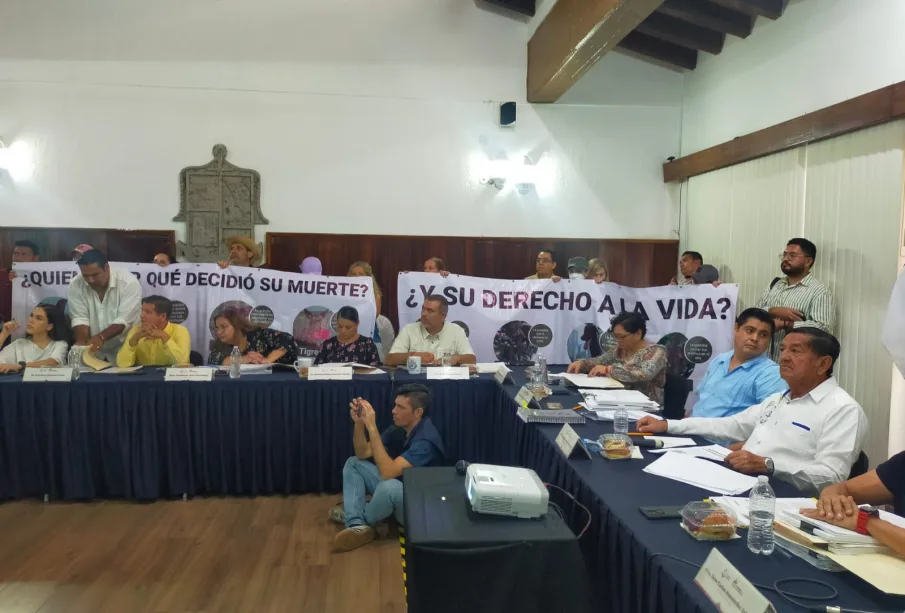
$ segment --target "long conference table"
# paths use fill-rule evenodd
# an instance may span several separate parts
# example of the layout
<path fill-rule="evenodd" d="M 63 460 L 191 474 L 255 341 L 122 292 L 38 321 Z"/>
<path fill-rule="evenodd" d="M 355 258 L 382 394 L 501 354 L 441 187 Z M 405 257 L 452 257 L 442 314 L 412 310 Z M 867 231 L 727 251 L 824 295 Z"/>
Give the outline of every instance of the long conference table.
<path fill-rule="evenodd" d="M 523 423 L 517 416 L 515 396 L 524 380 L 523 371 L 514 372 L 514 385 L 500 385 L 488 374 L 466 380 L 431 380 L 399 370 L 388 375 L 356 375 L 352 381 L 306 381 L 291 373 L 244 376 L 236 381 L 219 377 L 204 383 L 164 382 L 162 371 L 147 369 L 136 375 L 85 375 L 71 383 L 23 383 L 19 376 L 0 377 L 0 501 L 41 498 L 52 501 L 106 499 L 156 500 L 200 496 L 258 496 L 340 491 L 342 463 L 353 453 L 348 402 L 359 395 L 374 404 L 380 427 L 390 423 L 395 388 L 406 383 L 421 382 L 432 387 L 431 417 L 443 437 L 449 463 L 463 461 L 524 466 L 534 469 L 544 481 L 562 487 L 592 511 L 591 525 L 580 544 L 600 611 L 687 613 L 717 610 L 693 581 L 697 569 L 672 557 L 701 565 L 714 544 L 692 540 L 674 521 L 649 521 L 638 510 L 639 506 L 680 505 L 709 496 L 705 490 L 641 472 L 652 459 L 610 462 L 599 457 L 567 460 L 553 444 L 560 426 Z M 749 553 L 744 538 L 714 545 L 753 583 L 768 585 L 789 576 L 815 579 L 830 583 L 840 594 L 831 604 L 866 611 L 905 611 L 904 599 L 885 595 L 854 575 L 822 572 L 800 559 L 777 554 L 764 558 Z M 586 525 L 586 514 L 553 489 L 550 496 L 564 509 L 569 525 L 576 534 Z M 581 437 L 595 439 L 612 425 L 589 422 L 574 427 Z M 779 611 L 799 611 L 797 607 L 770 592 L 764 592 Z M 796 496 L 790 485 L 773 480 L 777 496 Z M 572 390 L 561 401 L 576 404 L 581 397 Z M 804 592 L 813 586 L 787 586 Z"/>

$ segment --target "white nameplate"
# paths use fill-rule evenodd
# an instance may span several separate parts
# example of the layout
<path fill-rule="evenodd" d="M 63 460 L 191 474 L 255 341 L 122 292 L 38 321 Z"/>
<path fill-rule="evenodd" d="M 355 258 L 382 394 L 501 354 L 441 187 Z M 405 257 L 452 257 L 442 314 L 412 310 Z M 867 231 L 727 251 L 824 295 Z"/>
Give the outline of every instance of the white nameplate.
<path fill-rule="evenodd" d="M 431 380 L 444 379 L 469 379 L 470 375 L 468 367 L 453 367 L 430 367 L 426 369 L 427 379 Z"/>
<path fill-rule="evenodd" d="M 579 448 L 581 451 L 576 455 L 584 455 L 589 459 L 593 458 L 590 453 L 579 436 L 569 424 L 564 424 L 562 429 L 555 439 L 556 445 L 566 458 L 571 458 Z"/>
<path fill-rule="evenodd" d="M 23 382 L 70 382 L 72 379 L 73 371 L 73 367 L 26 367 L 23 378 Z"/>
<path fill-rule="evenodd" d="M 501 385 L 504 385 L 507 378 L 512 371 L 504 364 L 500 364 L 499 368 L 497 370 L 494 375 L 494 379 Z"/>
<path fill-rule="evenodd" d="M 532 391 L 526 386 L 522 386 L 515 399 L 519 405 L 527 408 L 531 402 L 535 401 L 535 397 Z"/>
<path fill-rule="evenodd" d="M 743 576 L 715 547 L 708 556 L 695 578 L 695 582 L 722 613 L 775 613 L 775 609 L 766 597 Z"/>
<path fill-rule="evenodd" d="M 313 366 L 308 369 L 308 380 L 352 380 L 353 368 L 349 367 L 321 366 Z"/>
<path fill-rule="evenodd" d="M 171 368 L 166 368 L 165 377 L 165 381 L 193 381 L 197 382 L 204 381 L 212 381 L 214 375 L 215 369 L 211 368 Z"/>

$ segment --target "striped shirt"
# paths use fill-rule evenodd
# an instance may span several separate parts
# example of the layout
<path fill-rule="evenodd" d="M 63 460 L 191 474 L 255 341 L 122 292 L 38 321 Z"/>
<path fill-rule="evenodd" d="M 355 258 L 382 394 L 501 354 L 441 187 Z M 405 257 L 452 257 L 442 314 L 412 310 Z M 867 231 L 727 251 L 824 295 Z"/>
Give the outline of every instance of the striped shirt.
<path fill-rule="evenodd" d="M 793 323 L 795 327 L 816 327 L 832 334 L 835 326 L 835 305 L 833 296 L 825 285 L 808 273 L 798 284 L 789 285 L 787 277 L 780 279 L 772 288 L 768 287 L 757 303 L 757 307 L 768 311 L 772 308 L 781 307 L 791 308 L 797 310 L 803 314 L 803 321 Z M 787 332 L 784 331 L 777 331 L 773 338 L 771 354 L 774 361 L 778 361 L 780 353 L 780 345 Z"/>

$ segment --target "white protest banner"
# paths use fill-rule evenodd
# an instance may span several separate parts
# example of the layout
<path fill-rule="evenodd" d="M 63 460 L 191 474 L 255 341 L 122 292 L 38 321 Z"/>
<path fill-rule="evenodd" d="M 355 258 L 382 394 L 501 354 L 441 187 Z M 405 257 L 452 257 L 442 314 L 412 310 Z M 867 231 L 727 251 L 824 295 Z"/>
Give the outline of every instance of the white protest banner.
<path fill-rule="evenodd" d="M 371 337 L 375 328 L 376 309 L 371 278 L 328 277 L 241 267 L 220 268 L 215 264 L 179 264 L 163 267 L 153 264 L 114 263 L 109 266 L 128 269 L 141 283 L 144 296 L 160 295 L 173 300 L 172 322 L 186 325 L 192 335 L 192 348 L 207 359 L 214 336 L 214 318 L 226 309 L 235 309 L 254 323 L 291 333 L 296 340 L 301 357 L 317 356 L 323 341 L 335 335 L 335 314 L 343 306 L 356 307 L 360 316 L 359 333 Z M 43 303 L 54 304 L 66 310 L 69 282 L 80 273 L 75 263 L 70 262 L 14 263 L 12 318 L 24 323 L 33 307 Z"/>
<path fill-rule="evenodd" d="M 464 327 L 479 362 L 526 363 L 542 354 L 549 364 L 566 364 L 576 360 L 599 356 L 614 340 L 609 332 L 610 320 L 621 311 L 637 312 L 647 320 L 647 340 L 666 346 L 670 371 L 686 378 L 700 379 L 706 370 L 706 364 L 712 356 L 732 349 L 738 286 L 734 284 L 640 288 L 629 288 L 610 283 L 597 284 L 592 280 L 499 280 L 453 275 L 444 278 L 435 273 L 401 273 L 398 282 L 399 325 L 403 326 L 418 320 L 424 297 L 431 294 L 443 295 L 450 304 L 447 320 Z"/>

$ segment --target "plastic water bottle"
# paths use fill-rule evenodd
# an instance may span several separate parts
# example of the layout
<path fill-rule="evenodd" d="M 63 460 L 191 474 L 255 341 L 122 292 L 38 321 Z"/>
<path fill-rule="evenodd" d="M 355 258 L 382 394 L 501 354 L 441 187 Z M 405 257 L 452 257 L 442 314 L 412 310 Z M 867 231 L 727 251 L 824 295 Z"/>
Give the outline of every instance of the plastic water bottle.
<path fill-rule="evenodd" d="M 230 355 L 229 378 L 236 379 L 241 376 L 241 366 L 242 354 L 238 346 L 234 346 Z"/>
<path fill-rule="evenodd" d="M 538 354 L 536 362 L 536 366 L 540 374 L 540 381 L 542 385 L 548 385 L 549 383 L 547 366 L 547 362 L 545 356 Z"/>
<path fill-rule="evenodd" d="M 757 483 L 751 491 L 749 499 L 749 525 L 747 541 L 749 550 L 756 554 L 771 555 L 774 549 L 774 529 L 773 525 L 775 514 L 775 495 L 769 483 L 767 476 L 760 475 Z"/>
<path fill-rule="evenodd" d="M 614 416 L 614 433 L 628 436 L 627 435 L 629 430 L 629 422 L 628 413 L 625 407 L 619 406 L 616 410 Z"/>
<path fill-rule="evenodd" d="M 73 346 L 68 353 L 67 360 L 67 365 L 73 368 L 72 380 L 78 379 L 80 375 L 80 368 L 82 353 L 82 348 Z"/>

